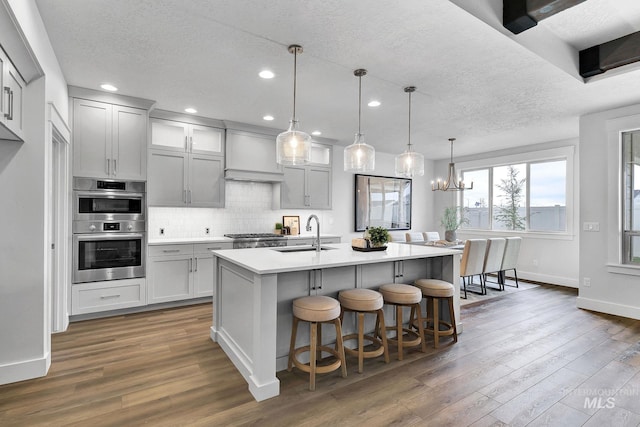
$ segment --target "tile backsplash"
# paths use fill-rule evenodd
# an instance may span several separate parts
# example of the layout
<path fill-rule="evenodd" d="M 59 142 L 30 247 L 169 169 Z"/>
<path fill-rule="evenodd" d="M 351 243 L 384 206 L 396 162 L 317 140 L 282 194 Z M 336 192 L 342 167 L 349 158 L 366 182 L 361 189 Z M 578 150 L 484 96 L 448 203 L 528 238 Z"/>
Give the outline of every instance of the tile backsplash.
<path fill-rule="evenodd" d="M 272 232 L 276 222 L 282 222 L 282 215 L 299 215 L 301 224 L 301 234 L 311 234 L 315 232 L 315 222 L 313 232 L 306 232 L 304 227 L 308 215 L 314 213 L 320 218 L 322 234 L 330 234 L 333 222 L 331 211 L 293 210 L 272 209 L 273 195 L 273 184 L 267 183 L 235 181 L 226 181 L 225 209 L 195 208 L 178 208 L 150 207 L 148 214 L 148 238 L 154 240 L 181 238 L 206 237 L 206 228 L 210 229 L 210 236 L 221 236 L 227 233 Z M 164 228 L 164 234 L 160 236 L 160 228 Z"/>

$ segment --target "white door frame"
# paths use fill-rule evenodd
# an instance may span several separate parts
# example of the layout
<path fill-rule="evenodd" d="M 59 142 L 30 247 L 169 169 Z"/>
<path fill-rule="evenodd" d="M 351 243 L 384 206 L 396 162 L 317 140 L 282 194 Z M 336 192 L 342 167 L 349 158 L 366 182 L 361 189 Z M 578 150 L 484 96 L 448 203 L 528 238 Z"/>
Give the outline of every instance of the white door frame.
<path fill-rule="evenodd" d="M 71 233 L 70 201 L 71 181 L 71 148 L 70 144 L 71 134 L 70 129 L 58 111 L 53 103 L 48 103 L 47 141 L 50 151 L 50 181 L 48 185 L 48 192 L 50 196 L 47 203 L 48 213 L 47 220 L 49 224 L 47 261 L 49 270 L 50 290 L 50 301 L 51 329 L 52 333 L 65 331 L 69 324 L 69 301 L 71 281 L 71 262 L 70 255 Z"/>

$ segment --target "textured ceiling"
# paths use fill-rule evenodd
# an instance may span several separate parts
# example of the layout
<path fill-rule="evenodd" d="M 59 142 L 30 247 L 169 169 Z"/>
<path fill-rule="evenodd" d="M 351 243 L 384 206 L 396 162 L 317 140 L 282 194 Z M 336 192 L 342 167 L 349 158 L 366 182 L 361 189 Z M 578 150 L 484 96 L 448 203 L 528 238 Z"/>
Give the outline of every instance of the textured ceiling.
<path fill-rule="evenodd" d="M 640 71 L 631 71 L 585 84 L 577 76 L 577 50 L 616 32 L 638 31 L 640 12 L 635 0 L 590 0 L 544 21 L 534 30 L 551 32 L 569 54 L 564 69 L 545 53 L 553 51 L 548 46 L 535 49 L 535 31 L 523 42 L 495 26 L 501 15 L 501 0 L 404 0 L 395 2 L 342 0 L 273 0 L 266 2 L 239 0 L 36 0 L 64 75 L 70 85 L 95 88 L 102 82 L 113 82 L 123 94 L 156 100 L 156 107 L 177 112 L 194 105 L 199 115 L 285 129 L 292 111 L 292 57 L 285 48 L 292 43 L 302 44 L 304 52 L 298 59 L 298 86 L 297 115 L 303 131 L 321 130 L 324 136 L 349 145 L 357 129 L 357 80 L 352 70 L 365 67 L 369 72 L 363 79 L 363 101 L 378 98 L 383 104 L 375 109 L 363 106 L 362 127 L 366 141 L 382 152 L 399 153 L 406 147 L 408 99 L 402 88 L 411 84 L 418 87 L 412 98 L 412 144 L 430 160 L 449 157 L 448 137 L 456 137 L 456 156 L 541 142 L 578 137 L 578 117 L 586 113 L 640 102 Z M 277 73 L 273 80 L 261 80 L 256 74 L 265 67 Z M 276 117 L 272 123 L 261 120 L 266 113 Z"/>

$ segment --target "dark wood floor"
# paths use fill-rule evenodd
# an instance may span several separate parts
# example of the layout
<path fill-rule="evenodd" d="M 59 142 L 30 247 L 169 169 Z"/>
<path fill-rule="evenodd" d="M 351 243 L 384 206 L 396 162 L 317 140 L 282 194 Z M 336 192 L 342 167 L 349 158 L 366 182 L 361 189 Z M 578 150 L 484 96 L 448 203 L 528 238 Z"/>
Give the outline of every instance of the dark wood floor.
<path fill-rule="evenodd" d="M 0 426 L 60 426 L 199 425 L 204 426 L 237 425 L 281 426 L 286 425 L 380 425 L 487 426 L 496 425 L 605 426 L 640 426 L 640 322 L 575 309 L 575 290 L 543 286 L 463 307 L 464 331 L 457 344 L 426 353 L 410 352 L 401 363 L 394 359 L 388 366 L 378 359 L 366 360 L 364 374 L 357 374 L 357 362 L 350 358 L 348 378 L 344 379 L 336 372 L 319 377 L 316 392 L 309 392 L 307 378 L 302 372 L 281 373 L 281 396 L 263 402 L 255 403 L 243 380 L 217 345 L 209 340 L 212 307 L 204 305 L 74 323 L 66 333 L 54 335 L 52 365 L 48 377 L 0 387 Z"/>

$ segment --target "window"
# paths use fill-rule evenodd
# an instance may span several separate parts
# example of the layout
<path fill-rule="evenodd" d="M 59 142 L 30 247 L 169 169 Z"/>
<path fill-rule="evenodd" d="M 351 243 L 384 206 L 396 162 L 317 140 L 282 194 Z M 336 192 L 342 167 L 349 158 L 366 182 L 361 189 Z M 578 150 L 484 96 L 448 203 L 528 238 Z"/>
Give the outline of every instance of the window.
<path fill-rule="evenodd" d="M 623 200 L 623 263 L 632 264 L 640 264 L 640 130 L 622 133 L 622 146 Z"/>
<path fill-rule="evenodd" d="M 462 227 L 468 229 L 536 231 L 541 232 L 567 232 L 567 162 L 566 158 L 557 159 L 523 162 L 515 162 L 476 169 L 463 170 L 462 179 L 466 182 L 473 182 L 473 189 L 461 192 L 461 203 L 465 208 L 469 222 Z M 640 239 L 640 227 L 638 235 Z"/>

